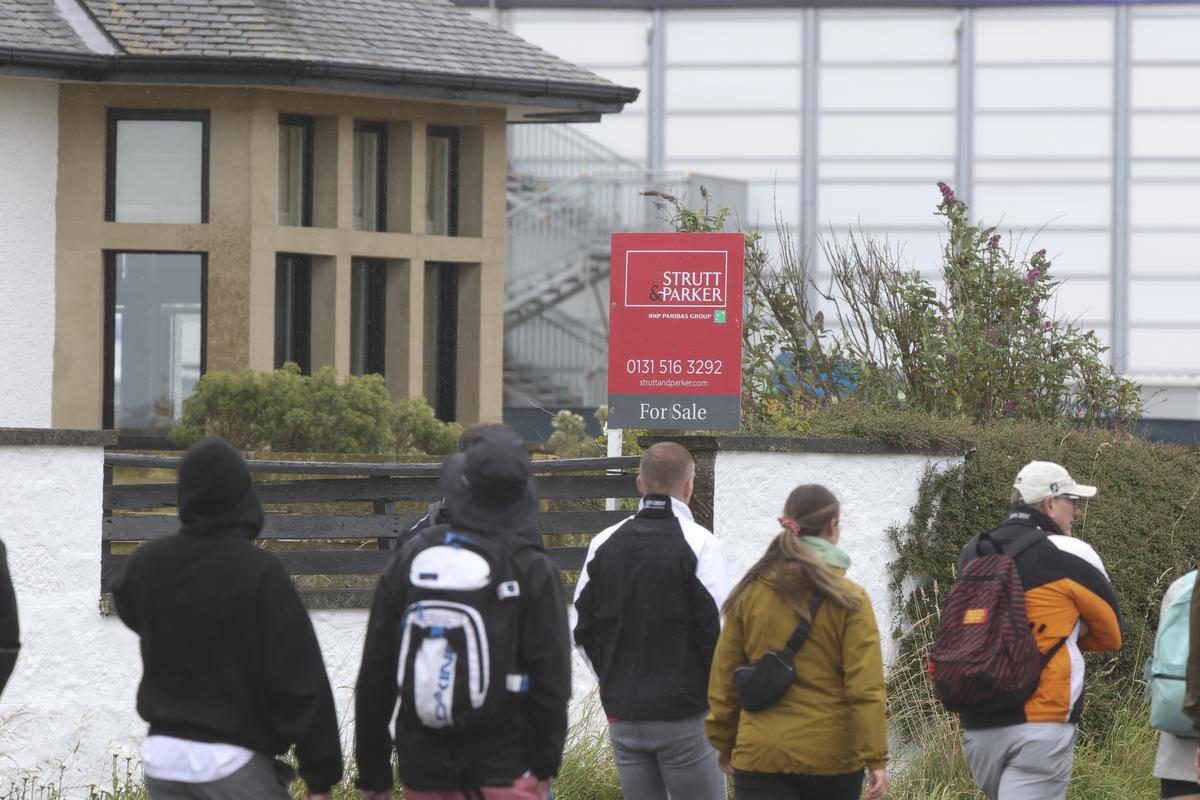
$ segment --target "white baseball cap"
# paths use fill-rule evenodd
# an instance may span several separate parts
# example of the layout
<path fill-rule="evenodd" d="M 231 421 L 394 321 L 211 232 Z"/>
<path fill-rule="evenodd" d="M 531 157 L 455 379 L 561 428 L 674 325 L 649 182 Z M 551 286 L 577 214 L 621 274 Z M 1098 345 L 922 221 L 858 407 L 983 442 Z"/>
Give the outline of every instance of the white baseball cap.
<path fill-rule="evenodd" d="M 1097 494 L 1097 487 L 1077 483 L 1070 475 L 1066 469 L 1057 463 L 1041 461 L 1032 461 L 1020 470 L 1013 485 L 1012 499 L 1020 501 L 1028 505 L 1036 504 L 1049 497 L 1067 495 L 1087 498 Z"/>

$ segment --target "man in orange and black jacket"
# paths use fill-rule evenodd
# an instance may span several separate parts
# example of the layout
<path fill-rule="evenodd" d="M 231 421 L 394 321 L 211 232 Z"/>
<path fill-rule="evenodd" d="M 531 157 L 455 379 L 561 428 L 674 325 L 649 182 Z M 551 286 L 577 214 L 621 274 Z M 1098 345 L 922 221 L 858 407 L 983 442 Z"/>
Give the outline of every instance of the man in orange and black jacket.
<path fill-rule="evenodd" d="M 1065 798 L 1071 774 L 1076 725 L 1082 710 L 1084 651 L 1114 651 L 1121 647 L 1123 625 L 1116 595 L 1098 555 L 1091 546 L 1071 534 L 1082 500 L 1096 494 L 1096 487 L 1076 483 L 1061 465 L 1035 461 L 1020 470 L 1012 490 L 1013 509 L 1000 527 L 990 533 L 990 538 L 1002 547 L 1032 530 L 1044 531 L 1044 537 L 1016 555 L 1016 564 L 1025 592 L 1026 610 L 1039 651 L 1048 657 L 1038 687 L 1023 706 L 993 714 L 961 713 L 964 753 L 977 783 L 990 800 L 1059 800 Z M 977 553 L 978 535 L 964 546 L 959 563 L 959 573 Z"/>

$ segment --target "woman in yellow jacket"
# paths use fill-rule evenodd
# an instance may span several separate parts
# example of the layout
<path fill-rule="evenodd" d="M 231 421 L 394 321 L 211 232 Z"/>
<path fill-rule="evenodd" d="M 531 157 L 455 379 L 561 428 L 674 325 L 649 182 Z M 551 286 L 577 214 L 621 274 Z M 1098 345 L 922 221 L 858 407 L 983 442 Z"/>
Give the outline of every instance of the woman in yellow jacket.
<path fill-rule="evenodd" d="M 737 800 L 859 800 L 866 769 L 868 800 L 884 798 L 888 786 L 884 685 L 880 637 L 870 602 L 863 588 L 843 577 L 850 560 L 838 547 L 840 503 L 826 487 L 811 484 L 797 487 L 788 497 L 780 523 L 783 529 L 731 593 L 722 608 L 725 619 L 710 673 L 707 732 L 725 770 L 733 773 Z M 754 712 L 741 709 L 734 670 L 787 643 L 801 616 L 809 618 L 809 604 L 814 593 L 824 598 L 812 622 L 811 634 L 794 658 L 795 681 L 776 703 Z"/>

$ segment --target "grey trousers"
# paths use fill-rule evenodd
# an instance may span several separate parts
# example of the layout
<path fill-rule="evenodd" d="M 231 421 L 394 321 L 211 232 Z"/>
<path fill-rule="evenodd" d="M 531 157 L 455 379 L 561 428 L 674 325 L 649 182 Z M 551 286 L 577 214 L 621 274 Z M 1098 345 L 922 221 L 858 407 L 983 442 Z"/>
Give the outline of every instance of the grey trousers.
<path fill-rule="evenodd" d="M 262 754 L 255 754 L 248 763 L 226 778 L 206 783 L 191 783 L 157 779 L 147 776 L 146 783 L 151 800 L 290 800 L 290 795 L 277 770 L 275 758 Z"/>
<path fill-rule="evenodd" d="M 1026 723 L 990 729 L 966 730 L 963 735 L 963 750 L 974 779 L 989 800 L 1065 800 L 1072 772 L 1076 726 L 1064 723 Z"/>
<path fill-rule="evenodd" d="M 706 738 L 703 714 L 685 719 L 658 721 L 637 720 L 610 722 L 609 729 L 614 758 L 618 770 L 623 797 L 627 800 L 717 800 L 727 800 L 726 780 L 717 763 L 717 753 Z"/>

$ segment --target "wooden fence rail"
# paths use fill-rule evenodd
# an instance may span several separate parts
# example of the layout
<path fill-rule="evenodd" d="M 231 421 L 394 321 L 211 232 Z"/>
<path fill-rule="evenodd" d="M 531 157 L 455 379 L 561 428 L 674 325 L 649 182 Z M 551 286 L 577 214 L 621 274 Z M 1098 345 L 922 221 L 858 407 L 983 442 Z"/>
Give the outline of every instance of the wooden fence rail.
<path fill-rule="evenodd" d="M 431 502 L 438 499 L 437 477 L 441 464 L 382 464 L 248 460 L 250 471 L 259 474 L 316 476 L 310 479 L 258 481 L 255 487 L 264 505 L 370 504 L 373 513 L 302 513 L 269 511 L 260 539 L 277 554 L 293 576 L 301 577 L 301 594 L 309 608 L 368 608 L 373 592 L 372 581 L 388 563 L 395 540 L 421 513 L 395 512 L 394 504 L 402 502 Z M 129 555 L 129 545 L 163 538 L 179 531 L 176 514 L 162 512 L 177 505 L 175 483 L 111 483 L 112 468 L 178 469 L 178 457 L 115 453 L 105 453 L 107 483 L 103 499 L 101 593 L 106 599 L 113 579 L 120 574 Z M 540 498 L 546 501 L 592 501 L 596 508 L 544 511 L 538 515 L 543 535 L 579 535 L 583 540 L 626 517 L 629 512 L 600 510 L 601 499 L 637 497 L 635 478 L 637 457 L 534 461 Z M 580 570 L 587 550 L 576 540 L 569 545 L 549 545 L 546 550 L 561 571 Z M 323 576 L 329 586 L 311 586 L 303 580 L 308 576 Z M 113 552 L 114 543 L 127 552 Z"/>

